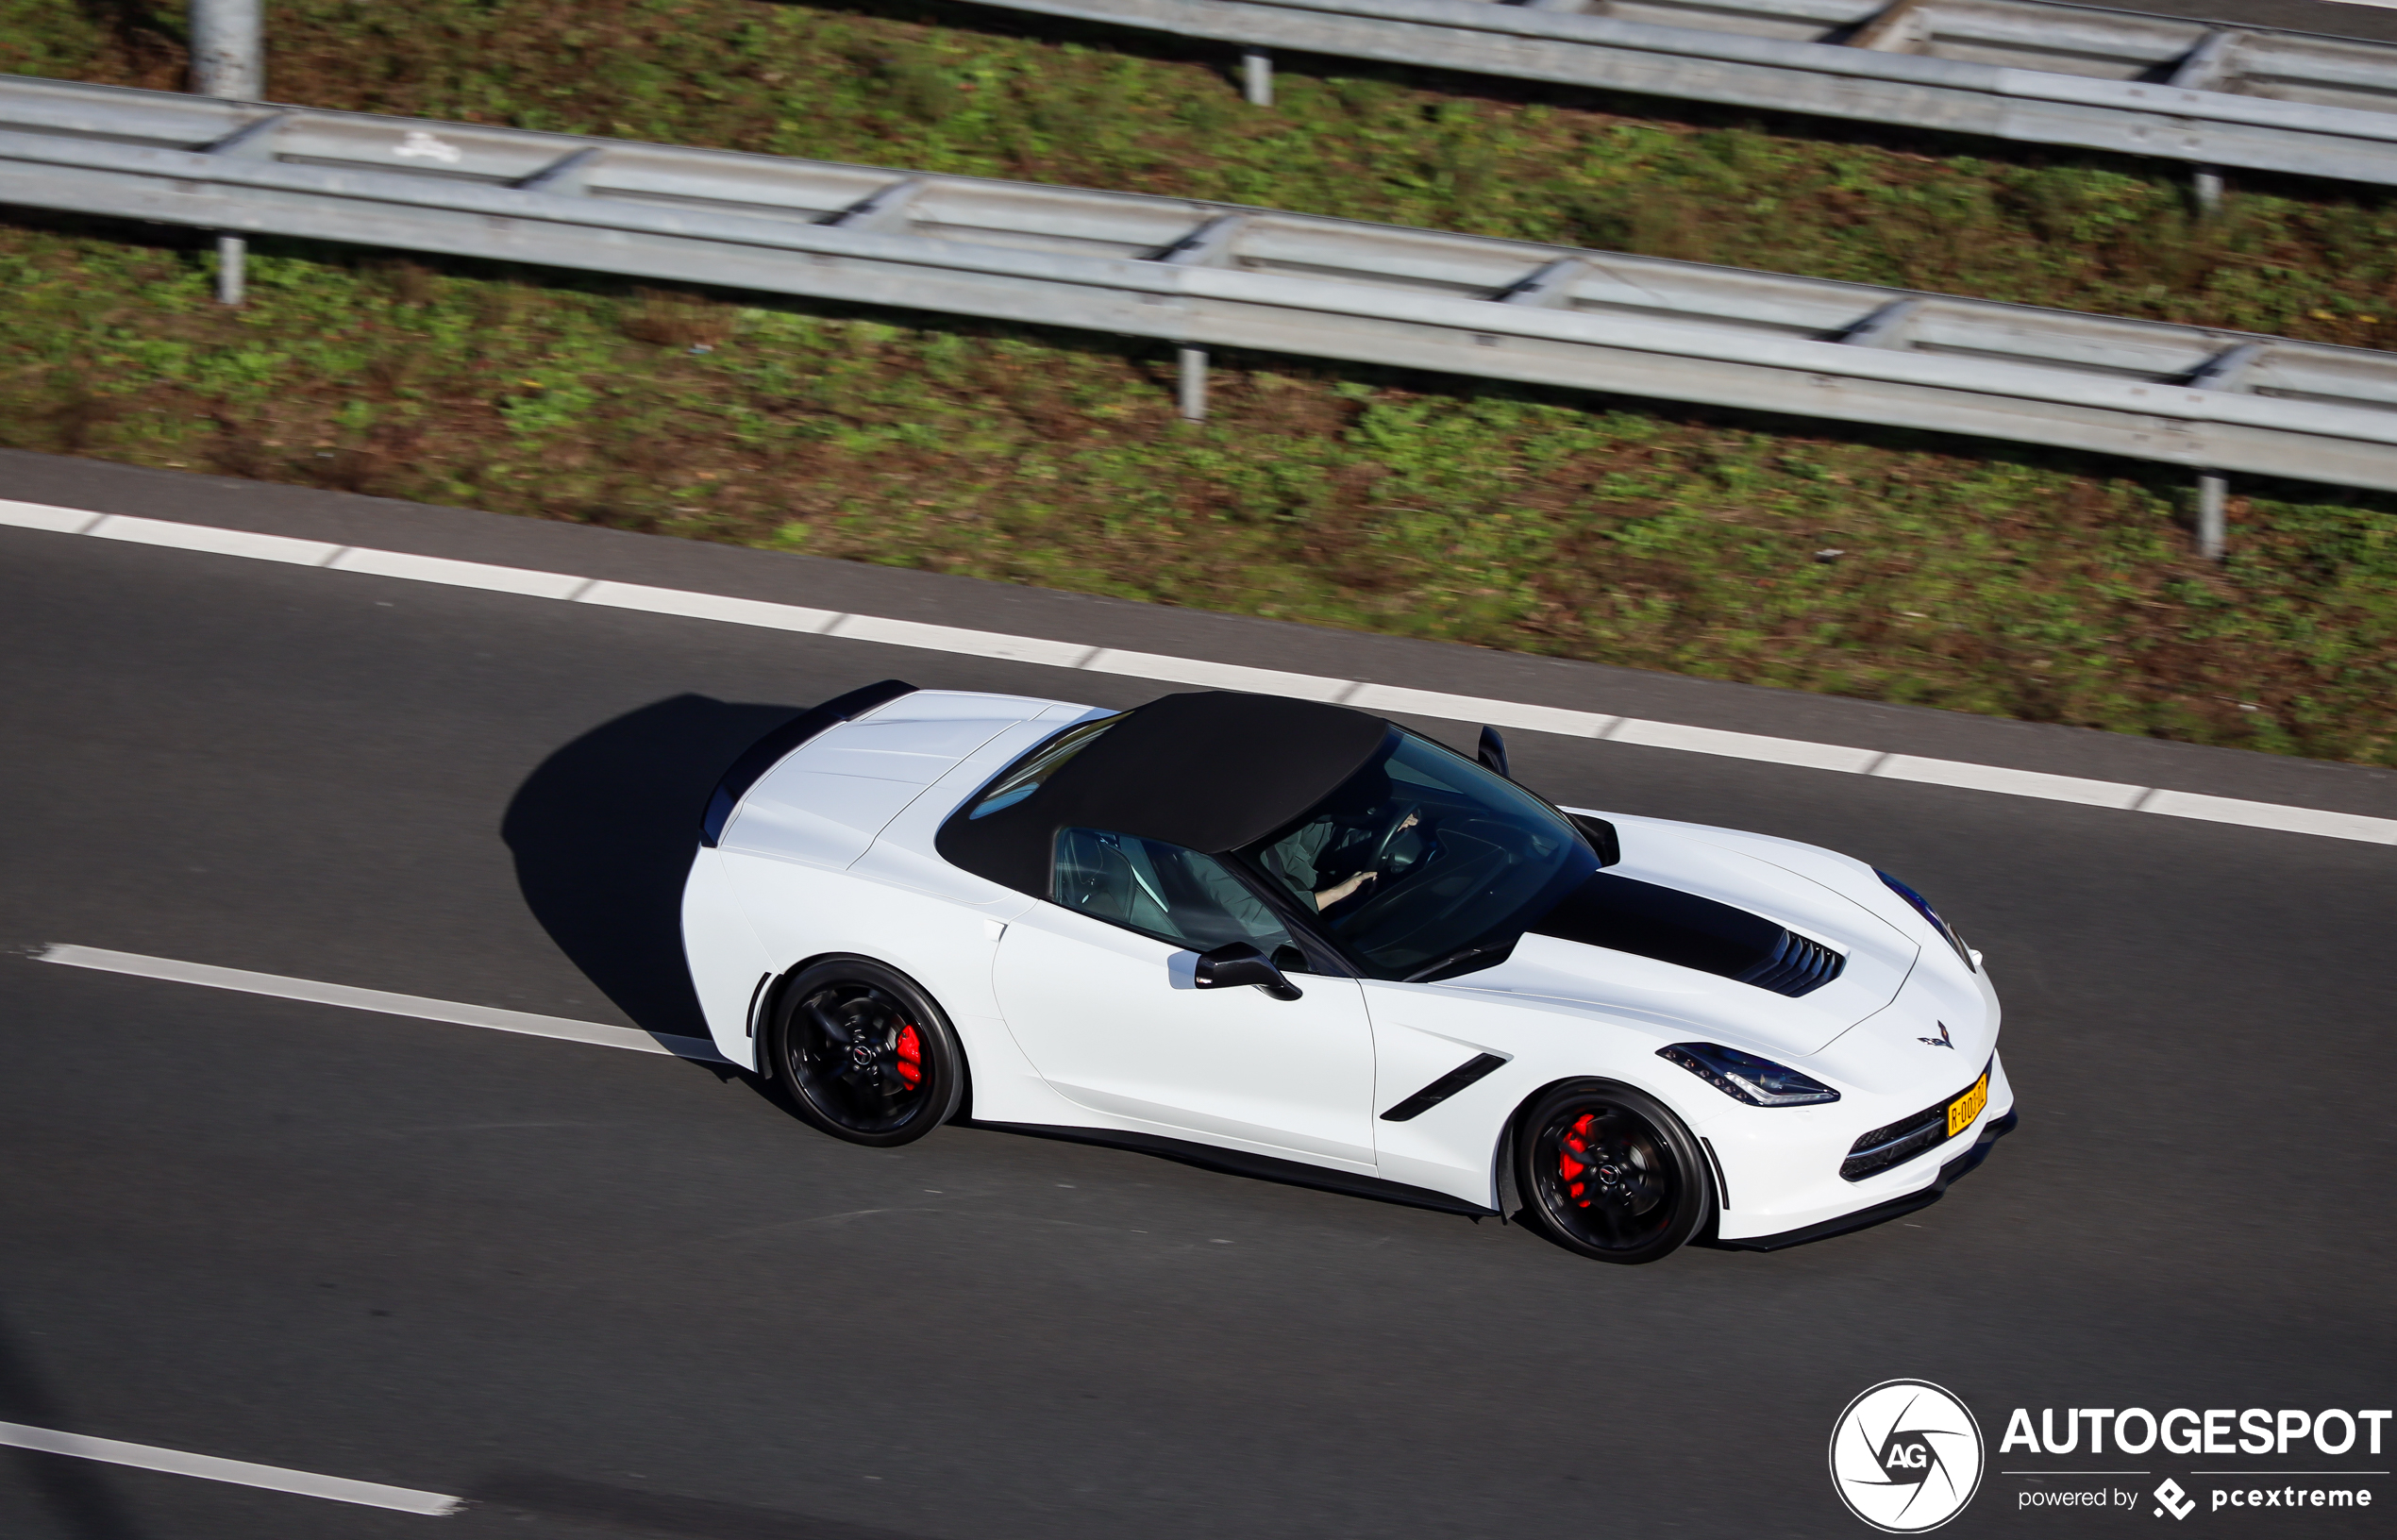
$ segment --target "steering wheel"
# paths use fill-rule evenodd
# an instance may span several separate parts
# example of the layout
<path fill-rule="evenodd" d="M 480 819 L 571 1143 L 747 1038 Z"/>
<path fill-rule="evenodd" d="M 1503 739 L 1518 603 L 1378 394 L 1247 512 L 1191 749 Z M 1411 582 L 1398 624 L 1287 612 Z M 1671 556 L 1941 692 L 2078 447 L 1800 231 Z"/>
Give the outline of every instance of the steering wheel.
<path fill-rule="evenodd" d="M 1409 820 L 1417 816 L 1421 810 L 1421 803 L 1403 804 L 1390 818 L 1376 841 L 1369 865 L 1378 871 L 1389 858 L 1390 851 L 1398 837 L 1407 826 Z"/>

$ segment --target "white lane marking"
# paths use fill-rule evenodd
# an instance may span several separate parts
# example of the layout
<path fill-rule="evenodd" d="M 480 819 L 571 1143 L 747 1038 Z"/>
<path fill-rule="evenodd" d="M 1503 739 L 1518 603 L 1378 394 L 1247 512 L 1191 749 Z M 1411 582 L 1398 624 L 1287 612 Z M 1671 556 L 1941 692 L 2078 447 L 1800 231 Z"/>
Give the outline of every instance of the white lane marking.
<path fill-rule="evenodd" d="M 1976 790 L 1990 791 L 2131 811 L 2151 794 L 2148 788 L 2052 774 L 1895 754 L 1885 756 L 1868 773 L 1879 777 Z"/>
<path fill-rule="evenodd" d="M 165 522 L 109 515 L 82 531 L 98 538 L 310 566 L 324 565 L 344 548 L 326 543 L 202 526 L 176 526 Z"/>
<path fill-rule="evenodd" d="M 515 594 L 543 598 L 564 599 L 588 584 L 588 579 L 577 576 L 352 546 L 326 564 L 334 570 Z"/>
<path fill-rule="evenodd" d="M 83 534 L 90 532 L 109 516 L 81 510 L 65 509 L 0 498 L 0 524 L 56 532 Z"/>
<path fill-rule="evenodd" d="M 0 1445 L 423 1515 L 441 1516 L 457 1513 L 464 1504 L 456 1497 L 0 1421 Z"/>
<path fill-rule="evenodd" d="M 846 617 L 837 612 L 736 597 L 601 580 L 584 590 L 576 602 L 811 634 L 822 633 Z"/>
<path fill-rule="evenodd" d="M 1711 728 L 1625 718 L 1605 735 L 1607 742 L 1695 752 L 1848 773 L 1861 773 L 1878 758 L 1876 751 Z"/>
<path fill-rule="evenodd" d="M 1368 683 L 1358 686 L 1341 702 L 1361 710 L 1419 715 L 1460 721 L 1481 721 L 1492 726 L 1543 731 L 1565 736 L 1601 738 L 1622 721 L 1612 715 L 1536 705 L 1498 701 L 1398 686 Z"/>
<path fill-rule="evenodd" d="M 1084 666 L 1095 649 L 1085 645 L 910 621 L 847 614 L 837 617 L 826 633 L 837 637 L 1067 668 Z"/>
<path fill-rule="evenodd" d="M 2145 812 L 2384 844 L 2397 843 L 2397 825 L 2390 821 L 2335 812 L 2159 789 L 2149 794 L 2139 810 Z"/>
<path fill-rule="evenodd" d="M 1512 727 L 1625 744 L 2385 845 L 2397 845 L 2397 819 L 2217 796 L 1825 744 L 1176 657 L 825 611 L 799 606 L 297 540 L 208 527 L 0 500 L 0 526 L 84 534 L 202 552 L 321 565 L 350 571 L 700 619 L 1176 682 L 1271 692 L 1377 710 Z"/>
<path fill-rule="evenodd" d="M 712 1044 L 704 1039 L 652 1033 L 621 1027 L 424 997 L 73 945 L 51 945 L 34 955 L 35 961 L 285 998 L 634 1051 L 720 1062 Z"/>
<path fill-rule="evenodd" d="M 1269 693 L 1322 701 L 1333 701 L 1358 688 L 1356 681 L 1215 661 L 1103 647 L 1085 659 L 1080 666 L 1087 670 L 1216 688 Z"/>

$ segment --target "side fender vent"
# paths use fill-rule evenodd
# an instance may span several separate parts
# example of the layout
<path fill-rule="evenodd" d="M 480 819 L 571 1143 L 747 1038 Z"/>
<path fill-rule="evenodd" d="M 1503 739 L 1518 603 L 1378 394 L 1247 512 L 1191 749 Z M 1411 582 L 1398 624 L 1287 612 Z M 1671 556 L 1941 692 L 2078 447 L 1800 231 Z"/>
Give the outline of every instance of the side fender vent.
<path fill-rule="evenodd" d="M 1398 1122 L 1411 1120 L 1480 1080 L 1508 1062 L 1498 1055 L 1483 1053 L 1439 1078 L 1381 1114 L 1383 1120 Z"/>

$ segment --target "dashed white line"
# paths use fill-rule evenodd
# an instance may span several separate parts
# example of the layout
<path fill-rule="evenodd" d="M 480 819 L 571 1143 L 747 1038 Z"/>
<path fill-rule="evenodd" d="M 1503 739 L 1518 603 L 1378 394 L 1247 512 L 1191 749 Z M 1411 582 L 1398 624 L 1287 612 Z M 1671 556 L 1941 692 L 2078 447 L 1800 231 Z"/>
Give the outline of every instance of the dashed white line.
<path fill-rule="evenodd" d="M 462 1499 L 452 1496 L 0 1421 L 0 1445 L 110 1464 L 429 1516 L 453 1515 L 463 1506 Z"/>
<path fill-rule="evenodd" d="M 35 954 L 35 961 L 203 986 L 640 1052 L 710 1061 L 720 1060 L 712 1043 L 700 1038 L 645 1032 L 633 1029 L 274 975 L 74 945 L 52 945 Z"/>
<path fill-rule="evenodd" d="M 1214 687 L 1268 692 L 1380 711 L 1495 725 L 1609 742 L 2369 843 L 2397 845 L 2397 819 L 2255 801 L 1432 691 L 747 599 L 180 523 L 0 500 L 0 525 L 360 573 L 985 658 Z"/>

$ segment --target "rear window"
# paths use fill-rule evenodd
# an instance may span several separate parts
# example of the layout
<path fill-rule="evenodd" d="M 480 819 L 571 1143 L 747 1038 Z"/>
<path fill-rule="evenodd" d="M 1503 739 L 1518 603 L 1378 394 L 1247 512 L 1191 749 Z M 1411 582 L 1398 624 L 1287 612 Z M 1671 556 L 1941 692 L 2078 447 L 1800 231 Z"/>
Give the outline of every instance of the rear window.
<path fill-rule="evenodd" d="M 1036 792 L 1048 777 L 1104 731 L 1123 719 L 1128 712 L 1073 726 L 1029 753 L 991 784 L 967 815 L 969 820 L 979 819 L 1025 800 Z"/>

